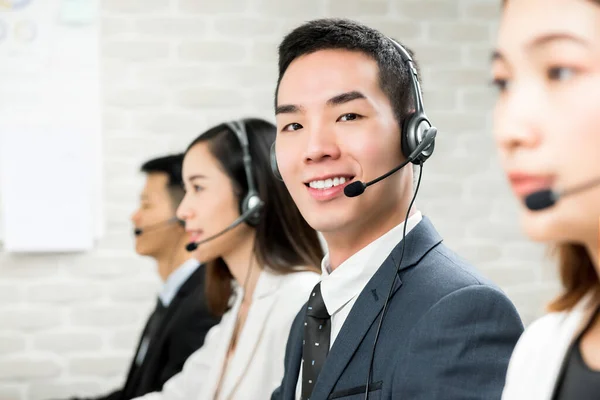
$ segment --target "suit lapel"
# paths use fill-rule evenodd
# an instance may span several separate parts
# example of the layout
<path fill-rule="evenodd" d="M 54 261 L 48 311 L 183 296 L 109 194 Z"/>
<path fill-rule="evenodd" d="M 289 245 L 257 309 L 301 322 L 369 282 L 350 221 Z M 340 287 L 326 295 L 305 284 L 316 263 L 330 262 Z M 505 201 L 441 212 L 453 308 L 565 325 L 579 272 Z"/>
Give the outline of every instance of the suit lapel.
<path fill-rule="evenodd" d="M 396 273 L 402 254 L 403 243 L 399 242 L 360 294 L 342 327 L 327 357 L 314 388 L 312 397 L 316 399 L 327 398 L 365 336 L 382 310 L 390 289 L 391 283 L 395 276 L 391 297 L 402 287 L 402 281 Z M 426 217 L 406 236 L 406 242 L 400 271 L 413 266 L 442 240 Z"/>
<path fill-rule="evenodd" d="M 194 291 L 200 284 L 204 274 L 204 268 L 201 264 L 182 285 L 173 299 L 165 311 L 165 314 L 155 334 L 154 338 L 150 342 L 144 361 L 138 370 L 145 364 L 147 360 L 151 360 L 157 351 L 161 350 L 163 341 L 165 336 L 168 332 L 167 328 L 173 318 L 177 313 L 180 308 L 181 303 L 185 301 L 188 296 L 194 293 Z M 199 302 L 202 299 L 198 299 Z"/>
<path fill-rule="evenodd" d="M 244 376 L 263 337 L 263 333 L 273 309 L 276 299 L 275 293 L 281 283 L 281 278 L 271 274 L 267 271 L 263 271 L 259 279 L 251 307 L 248 313 L 233 355 L 233 359 L 229 360 L 227 373 L 228 377 L 222 388 L 221 397 L 225 399 L 231 398 Z M 224 356 L 227 357 L 227 349 Z M 230 340 L 226 342 L 230 344 Z"/>
<path fill-rule="evenodd" d="M 181 286 L 167 309 L 160 328 L 157 334 L 157 338 L 161 335 L 179 309 L 180 304 L 189 296 L 195 293 L 195 289 L 199 287 L 203 281 L 205 270 L 203 265 L 200 265 Z M 197 301 L 201 301 L 203 299 L 197 299 Z"/>
<path fill-rule="evenodd" d="M 318 399 L 327 398 L 348 363 L 371 326 L 382 309 L 396 268 L 396 263 L 389 257 L 383 264 L 359 296 L 337 337 L 329 353 L 321 371 L 311 397 Z M 392 295 L 401 287 L 402 283 L 399 279 L 395 279 Z"/>
<path fill-rule="evenodd" d="M 143 339 L 146 334 L 150 320 L 148 320 L 143 330 L 137 345 L 128 373 L 122 392 L 124 395 L 128 395 L 132 389 L 136 387 L 139 379 L 139 373 L 141 366 L 137 366 L 136 363 L 137 356 L 140 350 Z"/>
<path fill-rule="evenodd" d="M 236 294 L 235 302 L 226 314 L 222 317 L 220 324 L 221 330 L 220 335 L 220 340 L 216 346 L 212 363 L 216 367 L 211 369 L 207 376 L 202 378 L 206 383 L 206 390 L 202 390 L 203 394 L 208 398 L 215 398 L 217 390 L 221 380 L 221 376 L 223 372 L 223 366 L 225 362 L 233 335 L 234 330 L 237 317 L 240 308 L 242 297 L 241 291 L 237 291 Z M 223 388 L 221 388 L 221 397 L 223 397 Z"/>
<path fill-rule="evenodd" d="M 306 314 L 306 303 L 302 308 L 294 321 L 289 340 L 290 351 L 286 366 L 283 398 L 285 399 L 294 400 L 296 396 L 296 389 L 300 372 L 302 356 L 303 326 Z"/>

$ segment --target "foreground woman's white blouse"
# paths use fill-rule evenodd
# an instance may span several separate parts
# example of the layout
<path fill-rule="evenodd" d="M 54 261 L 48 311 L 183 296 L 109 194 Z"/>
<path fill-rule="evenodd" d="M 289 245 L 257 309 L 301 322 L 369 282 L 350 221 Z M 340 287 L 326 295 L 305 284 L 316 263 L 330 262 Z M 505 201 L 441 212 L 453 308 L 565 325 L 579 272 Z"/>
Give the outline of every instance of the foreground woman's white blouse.
<path fill-rule="evenodd" d="M 279 386 L 283 377 L 285 348 L 293 320 L 307 299 L 310 292 L 320 279 L 320 275 L 312 272 L 300 272 L 284 275 L 276 275 L 267 271 L 263 271 L 257 283 L 252 302 L 235 351 L 229 361 L 227 370 L 224 375 L 218 399 L 269 399 L 273 390 Z M 188 358 L 182 371 L 164 384 L 163 391 L 149 394 L 137 399 L 146 400 L 213 400 L 221 377 L 222 369 L 234 329 L 235 322 L 243 295 L 241 289 L 236 289 L 236 303 L 223 317 L 220 323 L 212 328 L 207 334 L 204 345 Z"/>
<path fill-rule="evenodd" d="M 583 299 L 569 312 L 550 313 L 531 324 L 523 334 L 516 346 L 510 361 L 502 400 L 551 400 L 567 352 L 573 341 L 585 327 L 589 321 L 595 309 L 591 303 L 592 298 L 589 294 Z"/>

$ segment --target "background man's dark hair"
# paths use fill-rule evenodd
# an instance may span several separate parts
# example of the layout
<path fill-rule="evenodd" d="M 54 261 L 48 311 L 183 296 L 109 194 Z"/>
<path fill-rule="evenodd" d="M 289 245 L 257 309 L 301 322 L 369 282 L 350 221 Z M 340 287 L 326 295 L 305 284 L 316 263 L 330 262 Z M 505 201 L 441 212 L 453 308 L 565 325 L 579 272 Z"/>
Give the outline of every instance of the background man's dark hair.
<path fill-rule="evenodd" d="M 178 207 L 184 196 L 182 173 L 182 167 L 184 155 L 183 153 L 152 159 L 146 162 L 141 167 L 141 171 L 146 174 L 157 173 L 162 173 L 166 174 L 168 178 L 167 189 L 172 201 L 172 205 L 175 210 Z"/>
<path fill-rule="evenodd" d="M 390 40 L 380 32 L 355 21 L 344 19 L 317 19 L 306 23 L 295 29 L 286 36 L 279 46 L 279 74 L 275 96 L 275 106 L 277 106 L 277 97 L 280 83 L 283 76 L 289 66 L 296 58 L 322 50 L 339 49 L 364 53 L 376 61 L 379 69 L 379 79 L 380 87 L 389 99 L 400 127 L 407 115 L 411 111 L 413 102 L 409 71 L 398 52 Z M 418 68 L 417 62 L 413 60 L 416 68 Z M 404 46 L 411 55 L 412 51 Z"/>

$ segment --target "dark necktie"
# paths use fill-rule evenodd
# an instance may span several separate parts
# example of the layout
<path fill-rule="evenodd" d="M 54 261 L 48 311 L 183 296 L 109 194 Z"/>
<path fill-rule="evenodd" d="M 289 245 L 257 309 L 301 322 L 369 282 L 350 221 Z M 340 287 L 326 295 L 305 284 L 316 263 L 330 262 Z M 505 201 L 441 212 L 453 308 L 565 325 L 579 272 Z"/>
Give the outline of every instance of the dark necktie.
<path fill-rule="evenodd" d="M 163 320 L 166 313 L 167 308 L 163 306 L 163 305 L 159 297 L 154 311 L 150 317 L 145 331 L 143 337 L 138 353 L 136 357 L 136 365 L 141 365 L 146 355 L 150 343 L 153 339 L 162 323 Z"/>
<path fill-rule="evenodd" d="M 331 326 L 330 317 L 324 304 L 319 283 L 315 287 L 311 293 L 308 301 L 304 329 L 303 354 L 302 385 L 302 400 L 309 400 L 318 376 L 327 356 L 329 350 Z"/>

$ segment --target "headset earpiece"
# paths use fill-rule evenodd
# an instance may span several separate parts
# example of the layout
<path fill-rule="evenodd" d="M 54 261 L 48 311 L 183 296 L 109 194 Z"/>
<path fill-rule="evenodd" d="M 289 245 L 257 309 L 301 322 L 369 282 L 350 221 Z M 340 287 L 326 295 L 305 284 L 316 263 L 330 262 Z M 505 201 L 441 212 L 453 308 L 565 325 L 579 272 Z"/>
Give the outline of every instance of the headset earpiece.
<path fill-rule="evenodd" d="M 389 39 L 400 55 L 408 70 L 411 82 L 413 99 L 414 111 L 406 117 L 405 121 L 402 127 L 401 140 L 402 153 L 407 158 L 419 145 L 422 141 L 425 134 L 432 126 L 424 111 L 421 88 L 419 83 L 417 70 L 409 53 L 406 49 L 393 39 Z M 413 164 L 422 164 L 431 156 L 434 150 L 435 143 L 425 148 L 415 160 L 413 160 Z"/>
<path fill-rule="evenodd" d="M 277 160 L 276 155 L 276 150 L 275 148 L 276 144 L 274 141 L 270 149 L 270 162 L 271 170 L 273 174 L 278 180 L 283 181 L 283 179 L 278 168 Z"/>
<path fill-rule="evenodd" d="M 249 192 L 244 198 L 241 203 L 241 207 L 240 212 L 241 215 L 247 212 L 256 206 L 260 205 L 261 201 L 260 197 L 255 193 L 254 194 Z M 249 216 L 246 220 L 247 224 L 253 227 L 257 226 L 260 221 L 261 214 L 260 212 L 260 208 L 259 208 Z"/>
<path fill-rule="evenodd" d="M 426 133 L 432 127 L 427 117 L 423 114 L 413 114 L 407 118 L 404 124 L 401 141 L 403 155 L 408 158 L 409 155 L 418 147 Z M 418 157 L 411 162 L 414 164 L 422 164 L 430 157 L 434 150 L 435 146 L 435 142 L 434 142 L 420 153 Z"/>
<path fill-rule="evenodd" d="M 252 160 L 249 148 L 249 144 L 245 125 L 244 121 L 235 121 L 226 123 L 230 130 L 235 134 L 239 141 L 242 149 L 244 168 L 247 182 L 248 192 L 241 201 L 239 206 L 240 214 L 241 215 L 245 214 L 255 207 L 259 207 L 253 212 L 245 219 L 246 224 L 252 227 L 257 226 L 260 221 L 262 200 L 261 200 L 254 183 L 254 178 L 252 174 Z"/>

